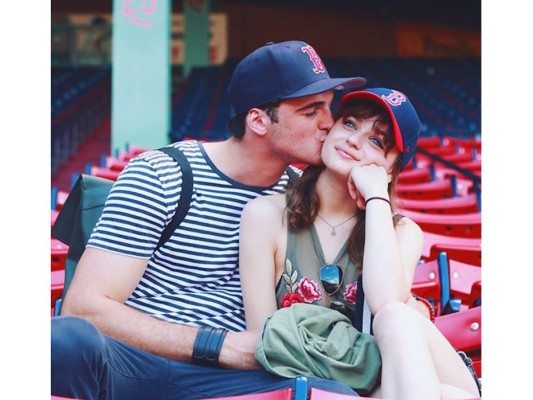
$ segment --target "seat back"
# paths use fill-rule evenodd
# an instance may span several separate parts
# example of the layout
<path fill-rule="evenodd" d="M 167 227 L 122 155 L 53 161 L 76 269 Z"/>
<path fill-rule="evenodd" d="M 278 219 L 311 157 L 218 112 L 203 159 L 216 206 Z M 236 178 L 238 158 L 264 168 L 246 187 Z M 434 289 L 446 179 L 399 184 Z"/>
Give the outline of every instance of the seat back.
<path fill-rule="evenodd" d="M 201 399 L 204 400 L 213 400 L 217 399 L 224 400 L 293 400 L 293 390 L 290 388 L 283 388 L 285 389 L 280 389 L 262 393 L 248 394 L 239 395 L 235 396 Z"/>

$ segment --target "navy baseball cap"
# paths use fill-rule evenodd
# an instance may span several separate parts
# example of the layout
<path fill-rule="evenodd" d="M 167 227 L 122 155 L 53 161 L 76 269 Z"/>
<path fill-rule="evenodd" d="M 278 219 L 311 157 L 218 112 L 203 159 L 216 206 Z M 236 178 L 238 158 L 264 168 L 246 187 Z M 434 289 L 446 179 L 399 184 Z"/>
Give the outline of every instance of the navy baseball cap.
<path fill-rule="evenodd" d="M 414 154 L 421 129 L 421 122 L 415 109 L 405 94 L 396 90 L 385 88 L 370 88 L 362 90 L 351 92 L 343 96 L 341 101 L 343 105 L 353 99 L 365 99 L 373 101 L 383 106 L 388 112 L 392 121 L 394 135 L 396 148 L 402 153 L 402 169 L 406 166 Z"/>
<path fill-rule="evenodd" d="M 294 98 L 312 95 L 335 89 L 358 88 L 366 84 L 366 79 L 360 77 L 344 78 L 331 78 L 323 62 L 313 47 L 302 41 L 286 41 L 278 43 L 269 43 L 257 49 L 240 61 L 236 67 L 231 78 L 228 89 L 228 97 L 235 113 L 240 114 L 252 108 L 263 105 L 275 100 Z"/>

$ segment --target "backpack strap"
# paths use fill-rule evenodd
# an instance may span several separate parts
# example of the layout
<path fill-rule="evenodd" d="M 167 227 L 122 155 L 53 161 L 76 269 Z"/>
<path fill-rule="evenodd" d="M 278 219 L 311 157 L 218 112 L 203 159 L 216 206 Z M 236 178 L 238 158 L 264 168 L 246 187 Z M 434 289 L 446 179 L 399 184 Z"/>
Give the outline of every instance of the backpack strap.
<path fill-rule="evenodd" d="M 165 147 L 157 149 L 172 157 L 180 165 L 182 174 L 182 188 L 176 211 L 172 219 L 162 232 L 160 239 L 154 251 L 158 250 L 171 236 L 187 214 L 192 197 L 193 187 L 193 178 L 192 169 L 187 159 L 180 149 L 173 147 Z"/>

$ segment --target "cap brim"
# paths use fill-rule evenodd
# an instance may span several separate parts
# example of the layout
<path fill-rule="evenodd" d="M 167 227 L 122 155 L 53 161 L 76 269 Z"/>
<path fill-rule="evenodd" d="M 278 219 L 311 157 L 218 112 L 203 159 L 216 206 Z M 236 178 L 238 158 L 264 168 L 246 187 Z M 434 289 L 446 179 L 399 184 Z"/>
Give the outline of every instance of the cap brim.
<path fill-rule="evenodd" d="M 347 101 L 352 100 L 357 98 L 362 99 L 367 99 L 375 102 L 381 105 L 386 109 L 390 116 L 392 121 L 394 135 L 396 147 L 400 152 L 404 152 L 404 146 L 401 131 L 394 113 L 390 107 L 385 100 L 384 100 L 378 95 L 374 93 L 363 91 L 354 91 L 356 92 L 351 92 L 343 96 L 342 100 L 342 104 L 345 104 Z"/>
<path fill-rule="evenodd" d="M 295 98 L 318 94 L 327 91 L 337 89 L 341 90 L 344 89 L 352 89 L 359 88 L 366 83 L 366 79 L 361 77 L 356 77 L 352 78 L 329 78 L 316 81 L 304 87 L 282 97 L 280 99 L 286 99 Z"/>

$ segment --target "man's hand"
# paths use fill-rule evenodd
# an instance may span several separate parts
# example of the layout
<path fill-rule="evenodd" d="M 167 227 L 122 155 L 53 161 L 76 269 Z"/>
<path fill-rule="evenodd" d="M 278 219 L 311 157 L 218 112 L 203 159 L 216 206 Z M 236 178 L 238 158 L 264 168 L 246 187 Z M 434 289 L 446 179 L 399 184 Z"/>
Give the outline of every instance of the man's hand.
<path fill-rule="evenodd" d="M 255 351 L 259 336 L 258 332 L 245 331 L 243 332 L 229 332 L 226 336 L 225 340 L 223 344 L 219 359 L 220 366 L 224 368 L 241 369 L 251 370 L 254 369 L 263 369 L 255 357 Z"/>

